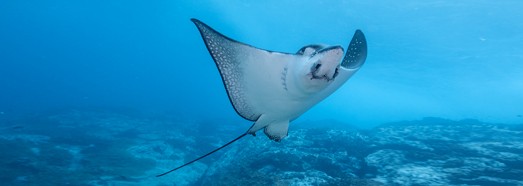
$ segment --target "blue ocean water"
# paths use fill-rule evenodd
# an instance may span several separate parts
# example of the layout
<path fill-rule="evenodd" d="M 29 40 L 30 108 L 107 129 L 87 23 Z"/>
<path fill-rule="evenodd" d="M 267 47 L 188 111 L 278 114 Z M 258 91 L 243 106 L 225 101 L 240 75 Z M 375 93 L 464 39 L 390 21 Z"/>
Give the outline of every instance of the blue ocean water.
<path fill-rule="evenodd" d="M 386 123 L 409 121 L 464 126 L 481 126 L 478 135 L 493 131 L 512 131 L 514 141 L 520 139 L 523 111 L 523 2 L 514 0 L 412 1 L 252 1 L 99 1 L 23 0 L 25 1 L 0 1 L 0 113 L 2 148 L 13 150 L 3 156 L 4 175 L 0 180 L 11 185 L 39 184 L 48 175 L 80 175 L 73 180 L 57 181 L 49 184 L 98 185 L 124 184 L 153 185 L 162 183 L 189 184 L 208 184 L 204 179 L 220 179 L 217 169 L 232 166 L 222 159 L 228 155 L 218 155 L 187 169 L 183 175 L 160 182 L 140 182 L 146 177 L 161 172 L 200 155 L 228 141 L 248 128 L 252 124 L 238 116 L 230 104 L 218 71 L 190 17 L 197 18 L 224 34 L 239 41 L 268 50 L 294 53 L 304 45 L 316 43 L 347 46 L 355 29 L 361 29 L 367 37 L 369 54 L 366 63 L 344 86 L 296 120 L 291 126 L 290 139 L 279 144 L 272 143 L 261 134 L 254 140 L 261 140 L 269 149 L 294 144 L 315 144 L 296 136 L 308 136 L 307 132 L 291 134 L 308 125 L 329 126 L 328 130 L 378 129 L 380 135 L 389 128 L 378 128 Z M 501 146 L 510 139 L 494 138 L 490 141 L 461 140 L 467 147 L 493 159 L 469 158 L 462 162 L 446 161 L 444 165 L 488 163 L 488 171 L 473 182 L 454 182 L 445 176 L 453 173 L 422 167 L 409 167 L 401 170 L 442 176 L 432 182 L 421 182 L 432 178 L 378 174 L 389 170 L 376 168 L 366 174 L 363 168 L 347 175 L 377 181 L 369 184 L 493 184 L 523 184 L 521 179 L 511 175 L 522 175 L 522 143 Z M 365 159 L 369 167 L 387 161 L 376 157 L 400 157 L 396 151 L 366 148 Z M 505 160 L 512 163 L 511 170 L 520 170 L 501 177 L 514 182 L 498 182 L 485 176 L 508 171 Z M 259 174 L 265 176 L 279 168 L 257 165 Z M 498 149 L 509 149 L 515 156 L 497 156 Z M 439 139 L 453 137 L 424 134 Z M 326 172 L 332 178 L 344 177 Z M 402 126 L 401 130 L 419 129 Z M 419 149 L 438 148 L 430 145 Z M 322 122 L 339 123 L 333 126 Z M 218 160 L 224 164 L 212 164 Z M 403 179 L 390 181 L 392 177 Z"/>

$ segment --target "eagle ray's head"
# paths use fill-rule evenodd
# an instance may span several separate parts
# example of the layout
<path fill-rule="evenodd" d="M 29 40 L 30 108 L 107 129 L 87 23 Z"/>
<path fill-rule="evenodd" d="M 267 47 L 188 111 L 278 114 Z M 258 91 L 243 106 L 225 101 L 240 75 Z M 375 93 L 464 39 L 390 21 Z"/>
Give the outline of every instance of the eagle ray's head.
<path fill-rule="evenodd" d="M 316 92 L 321 90 L 333 81 L 334 81 L 338 73 L 340 67 L 340 63 L 342 58 L 344 54 L 344 49 L 340 46 L 334 46 L 326 47 L 319 45 L 312 45 L 304 47 L 298 53 L 302 52 L 305 62 L 302 67 L 300 75 L 300 79 L 301 87 L 307 92 Z"/>

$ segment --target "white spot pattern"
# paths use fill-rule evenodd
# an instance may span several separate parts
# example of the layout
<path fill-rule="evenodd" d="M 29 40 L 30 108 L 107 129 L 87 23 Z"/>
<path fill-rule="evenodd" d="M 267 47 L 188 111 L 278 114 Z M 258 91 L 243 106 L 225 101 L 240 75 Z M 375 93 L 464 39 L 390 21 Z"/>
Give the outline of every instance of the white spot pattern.
<path fill-rule="evenodd" d="M 240 67 L 241 61 L 237 60 L 242 57 L 242 49 L 247 46 L 232 40 L 214 30 L 208 26 L 198 21 L 194 22 L 200 31 L 205 43 L 219 70 L 226 89 L 230 100 L 236 112 L 244 118 L 249 120 L 254 121 L 258 118 L 260 114 L 254 113 L 253 109 L 250 107 L 245 98 L 244 86 L 242 80 L 244 75 Z"/>

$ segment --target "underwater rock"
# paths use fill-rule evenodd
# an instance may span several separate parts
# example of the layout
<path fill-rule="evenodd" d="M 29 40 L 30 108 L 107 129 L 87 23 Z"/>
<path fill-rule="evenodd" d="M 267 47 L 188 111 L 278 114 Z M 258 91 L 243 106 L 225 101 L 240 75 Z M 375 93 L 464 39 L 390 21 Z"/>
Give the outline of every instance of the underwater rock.
<path fill-rule="evenodd" d="M 376 150 L 366 158 L 368 165 L 377 169 L 379 174 L 373 179 L 386 184 L 409 185 L 523 185 L 523 179 L 517 175 L 522 173 L 523 169 L 522 163 L 523 151 L 522 141 L 523 137 L 522 133 L 515 128 L 516 126 L 483 123 L 475 120 L 452 121 L 434 118 L 427 118 L 420 121 L 402 122 L 381 126 L 373 130 L 373 137 L 370 141 Z M 495 179 L 484 179 L 487 175 Z"/>
<path fill-rule="evenodd" d="M 290 132 L 289 138 L 278 144 L 260 137 L 243 139 L 232 147 L 216 162 L 211 165 L 200 183 L 206 185 L 264 185 L 268 184 L 273 185 L 523 185 L 523 180 L 520 176 L 523 172 L 523 133 L 516 126 L 484 123 L 474 120 L 453 121 L 435 118 L 426 118 L 422 120 L 391 123 L 377 127 L 369 131 L 351 130 L 304 129 Z"/>
<path fill-rule="evenodd" d="M 174 175 L 168 179 L 156 179 L 154 175 L 182 161 L 180 157 L 194 151 L 194 138 L 183 135 L 178 129 L 163 130 L 168 126 L 172 126 L 171 121 L 154 121 L 134 118 L 116 113 L 106 113 L 71 111 L 54 115 L 45 115 L 13 121 L 27 126 L 27 130 L 0 130 L 0 174 L 0 182 L 7 185 L 36 185 L 43 183 L 48 185 L 171 185 L 175 179 L 185 185 L 195 182 L 203 173 L 207 166 L 201 163 L 195 164 L 192 168 L 179 172 L 184 174 Z M 190 125 L 185 124 L 178 127 L 182 129 Z"/>
<path fill-rule="evenodd" d="M 523 125 L 509 125 L 485 123 L 474 120 L 453 121 L 435 118 L 427 118 L 416 121 L 405 121 L 385 124 L 369 130 L 342 127 L 343 123 L 314 123 L 311 128 L 290 129 L 289 136 L 281 142 L 274 142 L 262 136 L 255 137 L 247 136 L 219 152 L 170 174 L 159 178 L 155 176 L 224 144 L 245 130 L 234 125 L 217 128 L 208 127 L 209 121 L 198 122 L 142 119 L 120 114 L 74 111 L 30 120 L 13 122 L 27 127 L 23 130 L 0 130 L 0 182 L 9 185 L 37 185 L 44 182 L 50 185 L 262 185 L 506 185 L 523 185 Z"/>
<path fill-rule="evenodd" d="M 361 185 L 374 185 L 378 183 L 371 180 L 363 180 L 362 170 L 365 170 L 364 153 L 368 147 L 364 135 L 356 131 L 344 131 L 324 129 L 312 130 L 294 130 L 282 143 L 275 142 L 259 137 L 247 137 L 236 144 L 230 149 L 217 161 L 210 166 L 200 184 L 207 185 L 344 185 L 349 182 L 357 182 Z"/>

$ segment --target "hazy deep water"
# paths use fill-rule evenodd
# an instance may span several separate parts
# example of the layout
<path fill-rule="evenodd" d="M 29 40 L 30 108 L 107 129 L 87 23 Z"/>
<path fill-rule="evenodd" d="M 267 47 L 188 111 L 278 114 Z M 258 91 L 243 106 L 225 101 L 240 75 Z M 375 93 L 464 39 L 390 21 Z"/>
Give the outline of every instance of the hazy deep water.
<path fill-rule="evenodd" d="M 460 184 L 471 185 L 523 185 L 523 146 L 521 142 L 523 115 L 523 2 L 475 0 L 453 1 L 271 1 L 262 2 L 228 1 L 29 1 L 0 1 L 0 153 L 0 182 L 9 185 L 128 185 L 247 184 L 299 184 L 416 185 Z M 151 176 L 211 150 L 242 133 L 252 124 L 238 116 L 229 102 L 218 72 L 195 26 L 190 22 L 189 18 L 197 18 L 231 38 L 262 48 L 275 51 L 294 52 L 305 45 L 318 43 L 347 46 L 355 29 L 361 29 L 367 37 L 369 54 L 366 63 L 343 87 L 291 124 L 289 138 L 274 144 L 261 133 L 255 138 L 251 137 L 168 178 L 155 181 Z M 248 159 L 256 149 L 241 154 L 239 147 L 264 149 L 258 159 Z M 288 167 L 278 167 L 285 158 L 300 160 Z M 241 172 L 238 177 L 225 179 L 224 170 Z M 226 159 L 235 153 L 244 161 L 232 162 Z"/>

